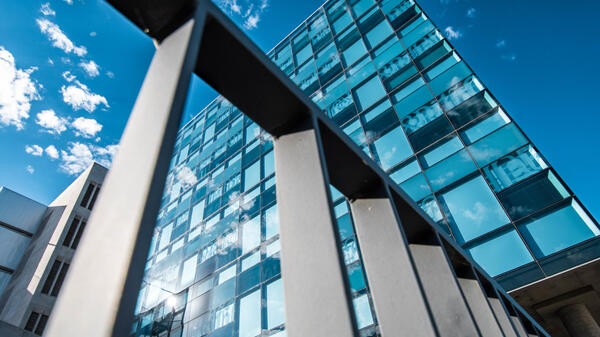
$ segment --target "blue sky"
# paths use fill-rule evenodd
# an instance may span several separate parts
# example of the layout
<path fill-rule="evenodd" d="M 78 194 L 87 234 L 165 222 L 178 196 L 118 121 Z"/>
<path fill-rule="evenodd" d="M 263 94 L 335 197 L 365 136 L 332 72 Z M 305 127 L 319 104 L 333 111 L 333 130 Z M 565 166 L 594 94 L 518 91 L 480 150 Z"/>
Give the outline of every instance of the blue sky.
<path fill-rule="evenodd" d="M 0 170 L 0 184 L 45 203 L 56 197 L 92 159 L 108 164 L 115 150 L 154 50 L 152 42 L 101 0 L 0 1 L 0 157 L 5 159 Z M 567 6 L 563 1 L 471 0 L 419 0 L 420 5 L 451 40 L 461 54 L 594 215 L 600 214 L 600 198 L 596 192 L 600 187 L 595 171 L 600 164 L 600 141 L 596 133 L 596 126 L 600 120 L 600 109 L 593 99 L 599 87 L 595 78 L 600 72 L 597 56 L 600 52 L 600 27 L 594 23 L 600 10 L 600 3 L 587 0 L 571 1 Z M 266 52 L 322 4 L 322 0 L 215 0 L 246 33 Z M 199 81 L 194 81 L 191 90 L 194 94 L 187 104 L 185 121 L 214 98 L 215 92 Z"/>

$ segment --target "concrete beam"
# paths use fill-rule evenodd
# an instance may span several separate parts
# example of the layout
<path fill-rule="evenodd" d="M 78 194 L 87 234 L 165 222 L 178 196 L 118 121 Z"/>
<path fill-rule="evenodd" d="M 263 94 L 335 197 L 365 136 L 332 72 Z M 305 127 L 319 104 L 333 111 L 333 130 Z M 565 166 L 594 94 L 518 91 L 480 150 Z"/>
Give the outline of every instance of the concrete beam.
<path fill-rule="evenodd" d="M 316 336 L 333 336 L 346 337 L 355 336 L 355 325 L 341 257 L 332 209 L 329 188 L 316 131 L 312 126 L 312 121 L 307 121 L 309 126 L 275 139 L 274 144 L 274 153 L 276 172 L 276 190 L 280 227 L 281 255 L 281 269 L 284 291 L 286 314 L 286 334 L 291 337 Z"/>
<path fill-rule="evenodd" d="M 197 56 L 203 24 L 203 15 L 197 15 L 169 36 L 158 46 L 121 140 L 119 151 L 109 172 L 85 233 L 51 317 L 46 335 L 51 337 L 80 336 L 94 337 L 125 336 L 129 334 L 135 306 L 143 275 L 145 262 L 156 220 L 172 153 L 191 77 Z M 86 313 L 79 316 L 76 312 Z"/>
<path fill-rule="evenodd" d="M 437 336 L 418 277 L 411 258 L 406 239 L 403 234 L 396 214 L 389 197 L 375 198 L 354 200 L 351 204 L 351 208 L 364 266 L 368 280 L 371 294 L 378 320 L 380 332 L 383 337 L 388 337 L 401 335 L 410 336 Z"/>

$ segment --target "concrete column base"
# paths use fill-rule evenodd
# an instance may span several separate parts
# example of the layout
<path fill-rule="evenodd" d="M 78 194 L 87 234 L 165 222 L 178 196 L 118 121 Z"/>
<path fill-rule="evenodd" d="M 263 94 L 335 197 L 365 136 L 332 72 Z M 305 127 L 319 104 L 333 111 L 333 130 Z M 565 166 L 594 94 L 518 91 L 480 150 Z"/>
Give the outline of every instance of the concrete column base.
<path fill-rule="evenodd" d="M 573 304 L 560 308 L 557 313 L 568 332 L 571 337 L 600 337 L 600 327 L 584 304 Z"/>

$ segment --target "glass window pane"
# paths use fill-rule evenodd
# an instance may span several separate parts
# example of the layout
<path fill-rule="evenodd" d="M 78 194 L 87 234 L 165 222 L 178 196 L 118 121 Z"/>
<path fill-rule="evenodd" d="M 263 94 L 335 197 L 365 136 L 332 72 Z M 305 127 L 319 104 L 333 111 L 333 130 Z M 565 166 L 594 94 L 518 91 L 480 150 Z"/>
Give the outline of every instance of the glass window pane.
<path fill-rule="evenodd" d="M 248 190 L 255 185 L 260 181 L 260 161 L 257 161 L 244 170 L 244 191 Z"/>
<path fill-rule="evenodd" d="M 242 240 L 242 253 L 245 253 L 251 250 L 260 245 L 260 237 L 261 239 L 260 230 L 260 218 L 257 216 L 243 224 L 242 235 L 243 235 Z"/>
<path fill-rule="evenodd" d="M 186 260 L 183 264 L 181 280 L 181 286 L 184 287 L 190 284 L 194 281 L 195 277 L 197 262 L 197 255 L 194 255 L 194 256 Z"/>
<path fill-rule="evenodd" d="M 483 169 L 484 174 L 496 192 L 498 192 L 548 167 L 545 162 L 533 147 L 529 145 L 501 158 Z"/>
<path fill-rule="evenodd" d="M 282 324 L 285 322 L 285 314 L 283 294 L 282 283 L 281 279 L 279 279 L 267 285 L 266 289 L 267 305 L 267 328 L 270 329 Z"/>
<path fill-rule="evenodd" d="M 551 171 L 547 171 L 528 179 L 503 191 L 498 195 L 502 204 L 514 220 L 517 220 L 536 211 L 559 201 L 569 196 L 569 193 Z"/>
<path fill-rule="evenodd" d="M 476 262 L 493 277 L 533 261 L 533 259 L 523 242 L 514 229 L 510 231 L 498 234 L 482 243 L 467 249 L 467 251 Z"/>
<path fill-rule="evenodd" d="M 478 176 L 451 190 L 442 194 L 439 199 L 446 206 L 448 219 L 458 242 L 463 243 L 484 234 L 509 222 L 508 218 L 482 176 Z"/>
<path fill-rule="evenodd" d="M 265 211 L 265 241 L 278 234 L 279 234 L 279 228 L 278 209 L 276 204 L 271 207 Z"/>
<path fill-rule="evenodd" d="M 234 305 L 233 303 L 216 311 L 215 316 L 215 330 L 220 328 L 232 322 L 233 322 L 234 316 Z"/>
<path fill-rule="evenodd" d="M 469 146 L 469 150 L 478 164 L 484 166 L 508 153 L 517 149 L 528 143 L 527 139 L 513 123 L 511 123 L 498 130 L 475 143 Z"/>
<path fill-rule="evenodd" d="M 469 155 L 466 150 L 462 150 L 437 164 L 434 166 L 426 170 L 425 173 L 429 181 L 434 192 L 439 190 L 448 185 L 464 177 L 477 169 L 477 167 Z"/>
<path fill-rule="evenodd" d="M 576 201 L 573 198 L 570 203 L 557 209 L 556 208 L 539 215 L 534 216 L 530 221 L 518 226 L 536 256 L 540 258 L 556 252 L 588 239 L 598 236 L 600 232 L 598 228 Z"/>
<path fill-rule="evenodd" d="M 427 151 L 421 158 L 425 165 L 429 167 L 433 166 L 436 163 L 459 150 L 463 148 L 463 145 L 459 138 L 454 136 L 448 139 L 440 141 L 440 143 L 436 144 L 436 147 L 432 149 Z"/>
<path fill-rule="evenodd" d="M 190 227 L 192 228 L 198 225 L 203 219 L 204 213 L 205 201 L 204 199 L 201 201 L 192 208 L 192 214 L 190 222 Z"/>
<path fill-rule="evenodd" d="M 475 124 L 467 129 L 461 132 L 461 134 L 467 143 L 468 144 L 472 143 L 476 141 L 486 135 L 506 124 L 511 122 L 511 121 L 502 109 L 497 109 L 495 113 L 479 121 Z"/>
<path fill-rule="evenodd" d="M 409 157 L 413 154 L 412 150 L 402 128 L 398 126 L 374 142 L 373 144 L 377 153 L 380 165 L 385 171 L 398 163 Z"/>
<path fill-rule="evenodd" d="M 259 289 L 240 299 L 239 320 L 239 337 L 253 337 L 261 334 L 261 293 Z"/>
<path fill-rule="evenodd" d="M 374 76 L 369 80 L 361 86 L 353 90 L 354 95 L 360 112 L 370 106 L 381 98 L 387 94 L 378 76 Z"/>
<path fill-rule="evenodd" d="M 0 239 L 2 237 L 3 243 L 0 247 L 0 265 L 13 269 L 16 269 L 31 240 L 30 238 L 4 227 L 0 227 Z M 168 244 L 170 237 L 170 232 L 169 230 L 167 242 L 159 249 L 161 249 Z"/>
<path fill-rule="evenodd" d="M 355 312 L 357 324 L 359 329 L 366 327 L 373 324 L 373 319 L 369 302 L 367 294 L 364 294 L 354 299 L 353 300 L 353 304 Z"/>
<path fill-rule="evenodd" d="M 358 252 L 355 239 L 353 237 L 346 240 L 342 243 L 343 255 L 345 264 L 348 265 L 354 262 L 358 261 L 359 257 L 358 256 Z"/>
<path fill-rule="evenodd" d="M 409 178 L 415 175 L 421 171 L 421 168 L 416 160 L 413 160 L 406 164 L 405 164 L 390 175 L 391 178 L 398 184 L 402 183 Z"/>
<path fill-rule="evenodd" d="M 424 175 L 422 173 L 404 182 L 400 186 L 408 195 L 412 200 L 417 201 L 421 199 L 425 196 L 431 194 L 432 192 L 426 180 Z"/>

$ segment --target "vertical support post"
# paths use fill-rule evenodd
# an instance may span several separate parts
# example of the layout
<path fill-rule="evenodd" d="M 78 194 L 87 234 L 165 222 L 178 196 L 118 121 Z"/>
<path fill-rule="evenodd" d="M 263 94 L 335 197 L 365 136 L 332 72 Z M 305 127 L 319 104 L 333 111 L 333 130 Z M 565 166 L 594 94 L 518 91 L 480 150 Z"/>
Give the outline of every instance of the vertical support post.
<path fill-rule="evenodd" d="M 400 226 L 399 220 L 390 200 L 387 190 L 382 185 L 379 197 L 367 198 L 354 200 L 351 204 L 352 214 L 361 251 L 365 270 L 369 281 L 370 290 L 378 320 L 381 336 L 386 337 L 402 335 L 411 336 L 437 336 L 423 292 L 408 249 L 408 244 Z"/>
<path fill-rule="evenodd" d="M 600 337 L 600 327 L 584 303 L 576 303 L 565 306 L 558 310 L 557 313 L 562 322 L 571 336 L 576 337 L 589 336 Z"/>
<path fill-rule="evenodd" d="M 344 275 L 343 266 L 337 244 L 338 239 L 332 213 L 328 179 L 316 129 L 312 120 L 307 120 L 303 129 L 288 133 L 274 140 L 274 153 L 276 172 L 276 190 L 280 227 L 281 255 L 281 272 L 283 281 L 286 313 L 286 329 L 289 337 L 317 336 L 333 336 L 346 337 L 355 336 L 355 326 Z"/>
<path fill-rule="evenodd" d="M 409 246 L 412 253 L 419 276 L 421 280 L 437 326 L 441 336 L 456 337 L 480 336 L 479 332 L 476 327 L 468 307 L 441 246 L 439 244 L 437 236 L 430 238 L 436 241 L 431 244 L 421 243 L 411 243 Z"/>
<path fill-rule="evenodd" d="M 503 306 L 500 299 L 496 297 L 488 297 L 489 302 L 492 309 L 496 317 L 497 318 L 504 333 L 508 337 L 517 337 L 516 331 L 511 322 L 510 317 Z"/>
<path fill-rule="evenodd" d="M 467 302 L 478 326 L 481 332 L 485 336 L 503 337 L 503 334 L 484 293 L 477 280 L 469 278 L 458 278 L 458 281 Z"/>
<path fill-rule="evenodd" d="M 191 77 L 197 58 L 204 22 L 204 11 L 197 10 L 194 17 L 160 43 L 156 51 L 121 140 L 119 151 L 108 174 L 82 240 L 51 317 L 46 335 L 53 337 L 76 336 L 101 337 L 129 335 L 148 251 L 158 212 L 171 157 Z"/>

